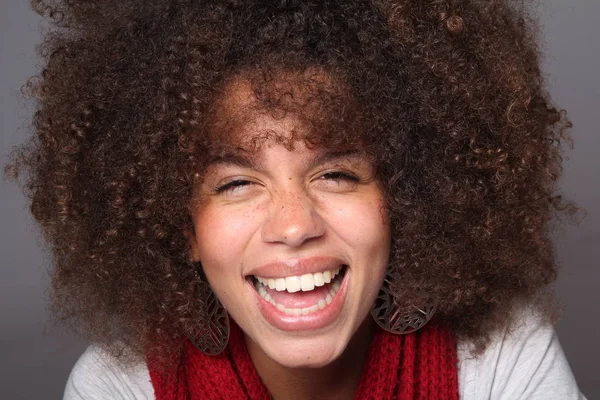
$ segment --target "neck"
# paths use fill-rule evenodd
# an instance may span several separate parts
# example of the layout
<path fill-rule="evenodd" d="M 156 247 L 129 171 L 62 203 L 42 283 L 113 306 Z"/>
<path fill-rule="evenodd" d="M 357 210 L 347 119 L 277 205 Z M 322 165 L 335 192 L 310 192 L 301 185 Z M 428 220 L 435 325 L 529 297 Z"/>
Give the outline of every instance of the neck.
<path fill-rule="evenodd" d="M 321 368 L 291 368 L 280 365 L 265 354 L 255 342 L 246 337 L 247 348 L 254 365 L 265 386 L 276 400 L 325 399 L 352 399 L 358 385 L 362 370 L 371 341 L 373 327 L 371 319 L 367 318 L 354 335 L 343 354 L 335 361 Z"/>

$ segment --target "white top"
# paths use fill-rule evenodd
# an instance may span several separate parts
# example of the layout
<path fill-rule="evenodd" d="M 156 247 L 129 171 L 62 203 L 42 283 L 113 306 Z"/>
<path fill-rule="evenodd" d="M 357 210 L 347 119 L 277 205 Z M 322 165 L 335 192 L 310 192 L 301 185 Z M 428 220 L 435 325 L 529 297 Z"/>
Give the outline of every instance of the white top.
<path fill-rule="evenodd" d="M 468 343 L 458 343 L 458 378 L 460 398 L 466 400 L 517 400 L 521 399 L 534 400 L 585 400 L 585 396 L 580 392 L 560 344 L 552 326 L 541 323 L 530 310 L 523 312 L 518 324 L 509 336 L 507 331 L 496 333 L 483 354 L 476 359 L 470 356 Z M 73 369 L 68 380 L 63 400 L 151 400 L 155 398 L 147 367 L 144 362 L 132 367 L 125 367 L 106 353 L 99 346 L 91 345 L 80 358 Z"/>

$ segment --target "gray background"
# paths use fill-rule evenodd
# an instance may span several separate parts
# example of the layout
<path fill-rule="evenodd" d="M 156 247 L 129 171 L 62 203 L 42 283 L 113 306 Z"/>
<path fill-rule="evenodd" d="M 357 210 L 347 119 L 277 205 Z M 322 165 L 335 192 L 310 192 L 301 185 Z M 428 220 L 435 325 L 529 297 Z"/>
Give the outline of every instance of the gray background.
<path fill-rule="evenodd" d="M 598 176 L 600 172 L 600 137 L 597 133 L 600 107 L 600 0 L 549 0 L 540 3 L 539 13 L 543 31 L 543 45 L 546 55 L 543 68 L 547 76 L 548 88 L 558 106 L 567 109 L 574 126 L 571 133 L 575 140 L 575 149 L 565 151 L 565 171 L 561 186 L 563 194 L 585 209 L 587 215 L 579 225 L 567 225 L 557 236 L 559 260 L 562 268 L 556 287 L 566 309 L 557 328 L 559 337 L 581 389 L 589 399 L 600 398 L 600 378 L 596 368 L 600 359 L 598 307 L 600 300 L 599 270 L 595 268 L 600 257 L 600 186 Z M 13 184 L 2 182 L 0 200 L 0 353 L 0 399 L 60 399 L 70 369 L 86 345 L 54 324 L 47 313 L 48 259 L 19 189 Z M 2 127 L 2 146 L 0 150 L 0 161 L 4 164 L 6 155 L 14 145 L 24 141 L 32 108 L 24 102 L 19 93 L 21 84 L 38 70 L 33 46 L 40 41 L 39 18 L 29 9 L 27 0 L 0 0 L 2 7 L 0 14 L 0 112 Z"/>

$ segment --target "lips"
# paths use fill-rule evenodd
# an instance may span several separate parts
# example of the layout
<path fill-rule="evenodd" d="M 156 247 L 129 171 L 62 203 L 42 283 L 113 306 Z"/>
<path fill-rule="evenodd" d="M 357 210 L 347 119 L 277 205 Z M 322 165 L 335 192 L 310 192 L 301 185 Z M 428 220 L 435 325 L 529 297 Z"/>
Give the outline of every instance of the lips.
<path fill-rule="evenodd" d="M 294 280 L 292 286 L 281 290 L 267 286 L 258 279 L 255 282 L 255 288 L 264 300 L 276 306 L 279 310 L 291 315 L 305 315 L 323 308 L 330 303 L 335 296 L 340 287 L 345 272 L 345 268 L 340 268 L 335 271 L 333 278 L 329 278 L 327 283 L 323 282 L 316 286 L 312 280 L 312 274 L 303 275 L 301 280 L 302 282 L 302 289 L 295 290 L 300 283 Z M 308 281 L 310 285 L 305 284 Z"/>
<path fill-rule="evenodd" d="M 274 326 L 284 330 L 296 330 L 315 329 L 326 326 L 335 320 L 341 311 L 346 290 L 349 267 L 336 258 L 328 257 L 312 257 L 314 258 L 287 260 L 283 262 L 270 263 L 257 268 L 248 279 L 257 300 L 258 306 L 265 319 Z"/>
<path fill-rule="evenodd" d="M 291 276 L 276 278 L 266 278 L 259 276 L 253 276 L 261 285 L 280 292 L 285 291 L 292 293 L 300 291 L 311 291 L 316 287 L 320 287 L 330 283 L 339 274 L 343 267 L 338 267 L 331 270 L 327 270 L 323 272 L 309 273 L 299 276 Z"/>

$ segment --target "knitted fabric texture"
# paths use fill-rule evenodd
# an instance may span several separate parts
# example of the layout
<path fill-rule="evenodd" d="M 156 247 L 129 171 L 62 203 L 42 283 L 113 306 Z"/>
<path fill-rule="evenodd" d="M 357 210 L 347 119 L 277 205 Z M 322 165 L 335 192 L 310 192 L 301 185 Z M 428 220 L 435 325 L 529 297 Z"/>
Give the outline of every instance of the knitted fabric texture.
<path fill-rule="evenodd" d="M 394 335 L 378 329 L 374 335 L 354 398 L 362 400 L 384 400 L 388 399 L 403 400 L 421 399 L 452 400 L 458 399 L 458 388 L 456 343 L 452 334 L 438 325 L 431 323 L 418 331 L 404 335 Z M 203 354 L 189 342 L 185 343 L 181 358 L 174 369 L 167 373 L 160 373 L 156 365 L 149 361 L 148 365 L 151 379 L 157 400 L 255 399 L 260 400 L 270 400 L 271 396 L 255 369 L 246 347 L 242 331 L 232 322 L 229 345 L 219 356 L 208 356 Z"/>

